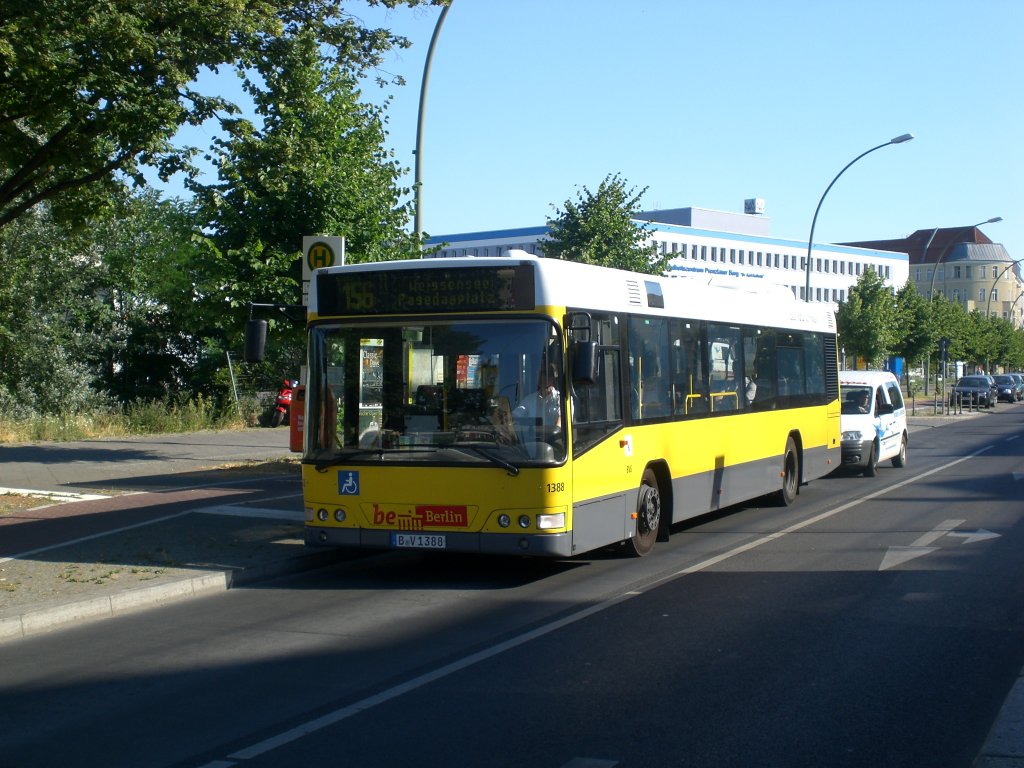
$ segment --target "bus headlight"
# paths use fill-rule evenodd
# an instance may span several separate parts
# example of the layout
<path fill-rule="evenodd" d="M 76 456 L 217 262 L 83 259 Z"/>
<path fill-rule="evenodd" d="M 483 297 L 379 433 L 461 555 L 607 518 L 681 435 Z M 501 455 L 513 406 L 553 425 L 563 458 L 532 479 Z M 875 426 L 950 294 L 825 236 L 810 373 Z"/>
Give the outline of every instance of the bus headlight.
<path fill-rule="evenodd" d="M 317 519 L 321 522 L 325 522 L 329 519 L 329 515 L 328 511 L 324 508 L 320 508 L 317 512 Z"/>
<path fill-rule="evenodd" d="M 531 524 L 530 516 L 524 514 L 519 516 L 518 521 L 519 527 L 525 529 L 529 528 Z"/>
<path fill-rule="evenodd" d="M 542 514 L 537 516 L 537 527 L 541 530 L 547 530 L 561 528 L 565 527 L 565 512 L 553 514 Z"/>
<path fill-rule="evenodd" d="M 498 517 L 498 523 L 500 527 L 504 528 L 508 528 L 511 523 L 511 517 L 507 514 L 500 514 Z"/>
<path fill-rule="evenodd" d="M 346 513 L 344 509 L 339 507 L 335 510 L 334 515 L 335 522 L 342 523 L 346 520 Z"/>

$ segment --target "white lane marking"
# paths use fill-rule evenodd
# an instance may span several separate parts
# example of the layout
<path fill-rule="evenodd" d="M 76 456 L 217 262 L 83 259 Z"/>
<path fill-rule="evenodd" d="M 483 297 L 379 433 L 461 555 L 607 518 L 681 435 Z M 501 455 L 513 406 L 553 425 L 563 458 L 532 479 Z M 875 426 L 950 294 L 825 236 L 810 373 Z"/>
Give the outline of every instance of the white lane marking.
<path fill-rule="evenodd" d="M 974 543 L 1000 537 L 1002 535 L 991 532 L 985 529 L 979 529 L 976 531 L 955 531 L 948 533 L 949 536 L 964 539 L 962 543 L 967 544 Z"/>
<path fill-rule="evenodd" d="M 254 758 L 340 722 L 481 662 L 587 618 L 644 593 L 654 587 L 680 577 L 701 571 L 831 517 L 891 491 L 901 488 L 978 456 L 991 448 L 990 446 L 926 472 L 856 499 L 777 532 L 740 546 L 692 566 L 648 582 L 642 590 L 634 588 L 627 592 L 611 598 L 414 678 L 234 752 L 226 757 L 235 760 L 246 760 Z"/>
<path fill-rule="evenodd" d="M 887 570 L 933 552 L 940 548 L 929 546 L 943 536 L 949 534 L 966 521 L 962 519 L 946 520 L 931 531 L 922 535 L 909 546 L 895 546 L 889 547 L 879 567 L 879 571 Z"/>

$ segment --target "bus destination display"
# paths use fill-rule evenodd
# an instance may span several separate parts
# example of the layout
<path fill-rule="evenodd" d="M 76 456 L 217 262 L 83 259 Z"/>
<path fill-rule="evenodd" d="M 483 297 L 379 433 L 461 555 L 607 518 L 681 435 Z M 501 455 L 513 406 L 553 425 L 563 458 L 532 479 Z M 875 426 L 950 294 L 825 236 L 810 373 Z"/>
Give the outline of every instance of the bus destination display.
<path fill-rule="evenodd" d="M 533 264 L 512 264 L 497 267 L 470 267 L 324 273 L 317 275 L 318 311 L 320 315 L 355 315 L 508 310 L 530 310 L 535 308 Z"/>

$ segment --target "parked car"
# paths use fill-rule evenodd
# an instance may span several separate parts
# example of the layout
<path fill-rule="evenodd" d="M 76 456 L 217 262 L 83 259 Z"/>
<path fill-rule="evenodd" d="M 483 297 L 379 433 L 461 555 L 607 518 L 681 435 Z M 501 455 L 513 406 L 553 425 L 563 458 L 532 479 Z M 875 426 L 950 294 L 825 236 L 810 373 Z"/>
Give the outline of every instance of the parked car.
<path fill-rule="evenodd" d="M 841 402 L 841 466 L 859 469 L 866 477 L 875 476 L 879 461 L 890 459 L 895 468 L 905 467 L 907 462 L 908 431 L 906 421 L 906 409 L 898 381 L 892 373 L 885 371 L 839 371 Z"/>
<path fill-rule="evenodd" d="M 1006 374 L 1010 376 L 1017 382 L 1016 394 L 1016 400 L 1019 401 L 1024 400 L 1024 374 L 1018 372 Z"/>
<path fill-rule="evenodd" d="M 1013 403 L 1019 400 L 1019 385 L 1017 379 L 1010 375 L 1003 374 L 993 376 L 997 389 L 997 400 Z"/>
<path fill-rule="evenodd" d="M 990 408 L 995 406 L 997 394 L 994 380 L 990 376 L 975 374 L 961 377 L 953 388 L 950 395 L 950 406 L 956 406 L 958 401 L 964 406 L 972 406 Z"/>

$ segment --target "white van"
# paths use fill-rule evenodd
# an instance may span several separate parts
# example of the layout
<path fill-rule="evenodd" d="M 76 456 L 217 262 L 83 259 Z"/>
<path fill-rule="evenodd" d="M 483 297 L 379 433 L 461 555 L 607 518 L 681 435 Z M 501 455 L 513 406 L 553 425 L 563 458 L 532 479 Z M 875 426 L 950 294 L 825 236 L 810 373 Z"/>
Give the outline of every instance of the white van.
<path fill-rule="evenodd" d="M 908 439 L 905 405 L 897 378 L 891 372 L 870 370 L 860 371 L 840 371 L 841 423 L 842 440 L 841 444 L 842 466 L 860 468 L 865 476 L 875 476 L 879 461 L 891 459 L 893 467 L 906 467 Z"/>

